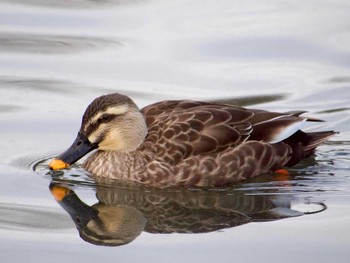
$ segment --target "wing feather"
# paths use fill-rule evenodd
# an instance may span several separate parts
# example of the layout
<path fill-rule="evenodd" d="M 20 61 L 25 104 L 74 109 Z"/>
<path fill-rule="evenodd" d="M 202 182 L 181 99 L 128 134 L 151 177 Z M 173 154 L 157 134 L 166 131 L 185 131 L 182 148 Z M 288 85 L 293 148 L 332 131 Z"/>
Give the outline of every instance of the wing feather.
<path fill-rule="evenodd" d="M 251 132 L 252 126 L 247 120 L 255 114 L 247 109 L 226 105 L 221 105 L 204 102 L 186 101 L 165 101 L 148 106 L 141 110 L 145 118 L 149 131 L 145 141 L 149 148 L 150 143 L 154 145 L 166 145 L 166 149 L 167 153 L 174 152 L 177 148 L 181 148 L 181 153 L 184 159 L 191 154 L 202 155 L 222 151 L 230 147 L 234 147 L 245 141 Z M 154 148 L 157 158 L 162 159 L 165 153 L 158 154 Z M 175 163 L 183 160 L 177 156 Z M 165 156 L 172 156 L 169 153 Z M 187 152 L 183 152 L 184 147 Z"/>

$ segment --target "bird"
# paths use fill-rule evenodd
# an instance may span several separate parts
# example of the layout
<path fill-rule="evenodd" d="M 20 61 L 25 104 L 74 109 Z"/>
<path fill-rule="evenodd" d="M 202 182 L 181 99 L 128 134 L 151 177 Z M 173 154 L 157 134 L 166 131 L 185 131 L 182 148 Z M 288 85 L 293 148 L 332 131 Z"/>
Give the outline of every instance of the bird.
<path fill-rule="evenodd" d="M 312 155 L 317 147 L 336 133 L 334 130 L 306 132 L 301 130 L 306 122 L 318 122 L 323 120 L 301 116 L 305 111 L 276 112 L 257 109 L 250 109 L 223 103 L 188 100 L 167 100 L 154 103 L 140 109 L 130 97 L 117 93 L 99 96 L 92 101 L 85 111 L 77 137 L 69 148 L 50 162 L 48 167 L 52 170 L 66 169 L 87 154 L 88 156 L 81 166 L 93 176 L 100 178 L 107 178 L 129 183 L 161 188 L 176 187 L 189 188 L 193 187 L 206 188 L 231 186 L 253 177 L 268 173 L 285 170 Z"/>

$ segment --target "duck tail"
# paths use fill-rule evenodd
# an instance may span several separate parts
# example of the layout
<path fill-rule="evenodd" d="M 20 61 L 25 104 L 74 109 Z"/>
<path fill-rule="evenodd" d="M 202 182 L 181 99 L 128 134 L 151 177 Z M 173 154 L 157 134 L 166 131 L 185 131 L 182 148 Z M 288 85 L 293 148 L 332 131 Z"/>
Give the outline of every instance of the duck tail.
<path fill-rule="evenodd" d="M 328 140 L 328 138 L 338 133 L 339 132 L 331 131 L 323 131 L 319 132 L 315 132 L 305 133 L 306 134 L 308 138 L 308 142 L 304 149 L 307 151 L 313 151 L 322 143 L 327 140 Z"/>
<path fill-rule="evenodd" d="M 319 145 L 327 140 L 332 136 L 339 132 L 331 131 L 311 132 L 307 133 L 299 130 L 291 136 L 282 142 L 288 144 L 292 148 L 292 152 L 291 157 L 286 166 L 290 166 L 294 165 L 313 154 L 315 150 Z"/>

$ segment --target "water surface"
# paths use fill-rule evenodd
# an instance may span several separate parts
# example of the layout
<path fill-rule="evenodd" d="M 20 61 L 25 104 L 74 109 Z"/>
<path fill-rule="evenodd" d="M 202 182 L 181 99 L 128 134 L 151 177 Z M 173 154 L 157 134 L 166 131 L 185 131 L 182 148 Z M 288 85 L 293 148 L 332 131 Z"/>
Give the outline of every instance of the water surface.
<path fill-rule="evenodd" d="M 116 261 L 139 262 L 204 262 L 218 260 L 222 262 L 347 262 L 349 257 L 350 215 L 350 32 L 350 4 L 346 0 L 330 1 L 317 0 L 288 2 L 264 1 L 201 0 L 129 1 L 85 1 L 3 0 L 0 4 L 0 135 L 1 140 L 0 229 L 1 258 L 7 262 L 77 262 Z M 101 182 L 97 184 L 76 166 L 62 174 L 49 174 L 46 165 L 49 159 L 64 150 L 74 139 L 80 125 L 81 115 L 90 101 L 97 96 L 116 91 L 131 96 L 140 107 L 162 99 L 192 99 L 224 101 L 245 106 L 280 111 L 302 109 L 327 122 L 313 128 L 337 130 L 341 132 L 319 148 L 315 156 L 292 169 L 289 177 L 264 176 L 227 189 L 200 191 L 138 189 Z M 108 225 L 98 239 L 87 223 L 87 217 L 98 221 L 97 227 Z M 69 198 L 57 201 L 52 194 L 54 187 L 66 192 Z M 106 246 L 106 238 L 117 239 L 117 246 Z M 108 216 L 96 219 L 96 211 L 103 211 Z"/>

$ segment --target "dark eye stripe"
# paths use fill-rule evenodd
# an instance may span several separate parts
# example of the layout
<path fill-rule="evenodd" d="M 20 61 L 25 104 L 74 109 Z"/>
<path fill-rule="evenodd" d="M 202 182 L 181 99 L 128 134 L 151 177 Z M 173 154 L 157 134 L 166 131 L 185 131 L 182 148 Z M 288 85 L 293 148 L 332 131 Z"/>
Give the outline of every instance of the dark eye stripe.
<path fill-rule="evenodd" d="M 88 136 L 92 134 L 92 133 L 98 129 L 99 125 L 103 123 L 107 123 L 118 117 L 118 115 L 114 114 L 103 114 L 98 120 L 91 124 L 86 128 L 86 135 Z"/>
<path fill-rule="evenodd" d="M 97 123 L 104 123 L 108 122 L 117 117 L 117 115 L 113 114 L 103 114 L 97 121 Z"/>

